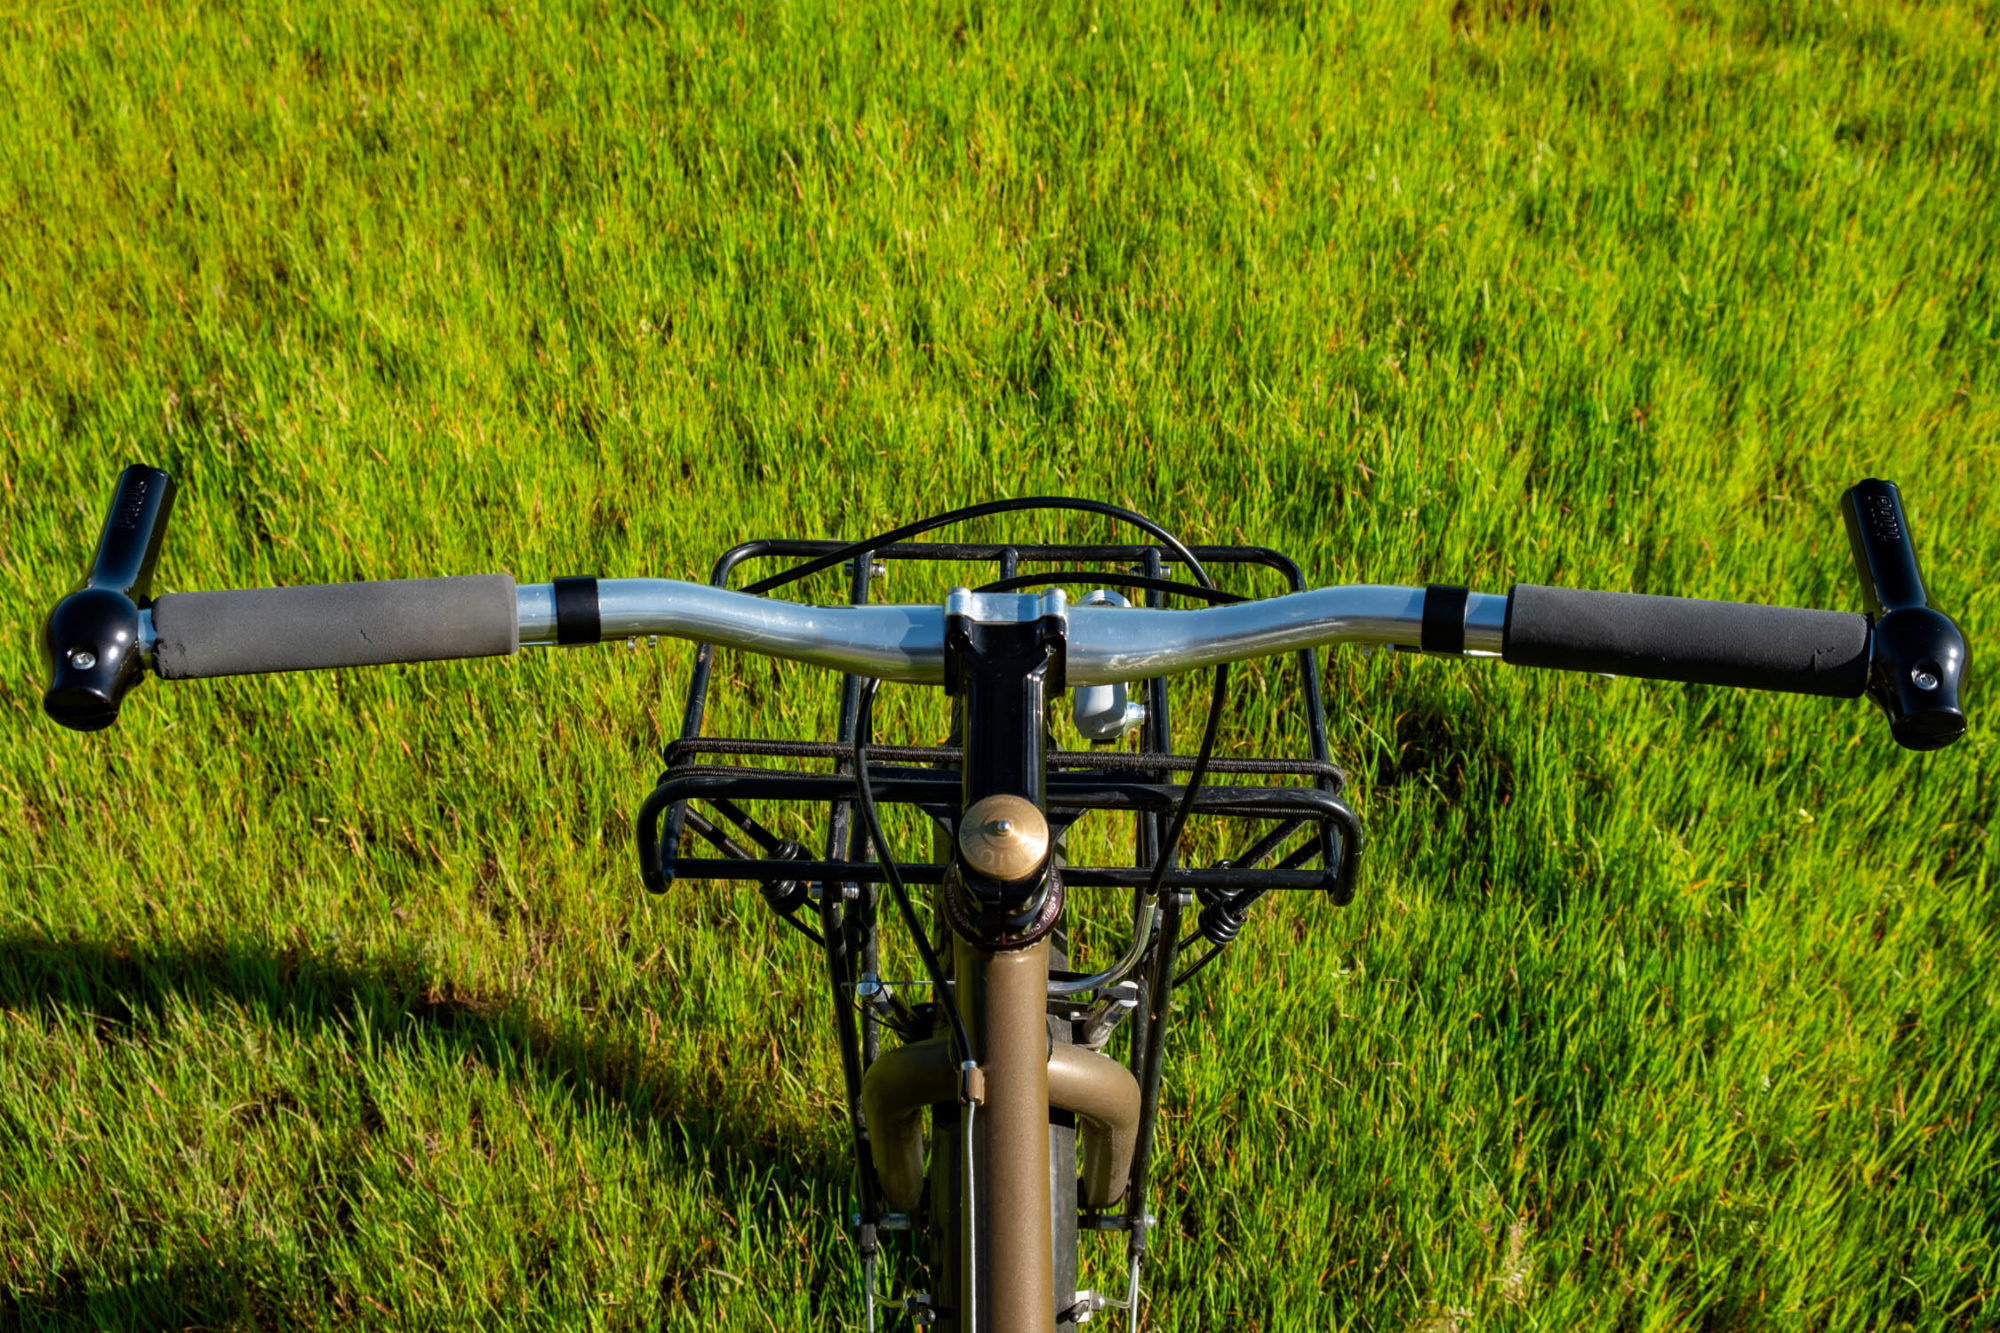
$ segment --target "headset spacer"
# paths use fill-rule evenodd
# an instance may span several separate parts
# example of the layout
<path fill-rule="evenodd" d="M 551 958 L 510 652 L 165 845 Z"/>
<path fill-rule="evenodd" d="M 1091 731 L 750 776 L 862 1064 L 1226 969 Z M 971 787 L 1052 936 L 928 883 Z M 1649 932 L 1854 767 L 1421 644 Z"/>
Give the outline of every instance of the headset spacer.
<path fill-rule="evenodd" d="M 999 951 L 1012 951 L 1034 944 L 1051 932 L 1061 914 L 1066 896 L 1063 881 L 1053 865 L 1048 868 L 1040 901 L 1023 914 L 1012 917 L 998 917 L 986 911 L 967 887 L 962 873 L 955 863 L 945 879 L 941 896 L 946 917 L 954 933 L 972 943 Z"/>

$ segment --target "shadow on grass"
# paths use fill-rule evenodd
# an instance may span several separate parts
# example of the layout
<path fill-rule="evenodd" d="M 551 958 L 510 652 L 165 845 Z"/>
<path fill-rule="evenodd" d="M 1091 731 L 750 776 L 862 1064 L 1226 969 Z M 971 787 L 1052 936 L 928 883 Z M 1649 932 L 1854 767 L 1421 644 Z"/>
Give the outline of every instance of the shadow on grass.
<path fill-rule="evenodd" d="M 88 1279 L 73 1269 L 58 1276 L 54 1292 L 20 1301 L 0 1292 L 0 1327 L 58 1333 L 87 1330 L 200 1330 L 333 1327 L 339 1316 L 332 1305 L 318 1312 L 275 1298 L 271 1289 L 252 1274 L 269 1271 L 267 1256 L 219 1248 L 217 1253 L 154 1255 L 132 1261 L 115 1276 L 98 1275 Z"/>
<path fill-rule="evenodd" d="M 412 962 L 389 959 L 344 963 L 302 950 L 212 946 L 160 947 L 121 941 L 61 940 L 18 934 L 0 937 L 0 1010 L 30 1012 L 54 1005 L 120 1030 L 178 1004 L 195 1009 L 226 1004 L 259 1013 L 275 1028 L 303 1033 L 327 1029 L 347 1037 L 364 1027 L 385 1045 L 443 1042 L 496 1072 L 526 1067 L 570 1088 L 580 1107 L 612 1109 L 645 1133 L 647 1151 L 667 1168 L 705 1174 L 723 1191 L 738 1180 L 740 1196 L 720 1200 L 730 1212 L 764 1205 L 766 1188 L 749 1183 L 776 1177 L 817 1198 L 840 1197 L 850 1173 L 846 1153 L 828 1142 L 803 1142 L 795 1127 L 778 1125 L 752 1082 L 683 1078 L 627 1035 L 608 1035 L 532 1016 L 516 997 L 466 994 Z M 0 1287 L 0 1328 L 236 1328 L 321 1326 L 336 1317 L 329 1308 L 301 1308 L 284 1295 L 323 1283 L 309 1272 L 275 1273 L 268 1256 L 205 1251 L 135 1256 L 124 1270 L 26 1275 L 41 1288 L 30 1296 Z M 662 1293 L 683 1301 L 695 1266 L 692 1273 L 667 1273 Z"/>

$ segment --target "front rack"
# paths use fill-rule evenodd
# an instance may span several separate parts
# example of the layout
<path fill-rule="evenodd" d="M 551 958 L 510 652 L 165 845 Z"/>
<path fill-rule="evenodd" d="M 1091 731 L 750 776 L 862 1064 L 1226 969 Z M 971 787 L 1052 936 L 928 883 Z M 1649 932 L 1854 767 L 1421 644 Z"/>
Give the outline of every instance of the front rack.
<path fill-rule="evenodd" d="M 1101 1045 L 1129 1010 L 1129 1063 L 1141 1087 L 1140 1118 L 1128 1189 L 1118 1208 L 1077 1218 L 1085 1231 L 1126 1231 L 1135 1266 L 1153 1221 L 1145 1205 L 1158 1109 L 1169 998 L 1233 941 L 1251 902 L 1272 889 L 1318 890 L 1340 905 L 1350 900 L 1362 844 L 1358 820 L 1341 799 L 1345 776 L 1330 760 L 1319 672 L 1312 650 L 1295 652 L 1309 753 L 1299 757 L 1213 757 L 1192 815 L 1250 824 L 1254 831 L 1233 857 L 1200 867 L 1168 862 L 1156 918 L 1139 911 L 1168 828 L 1195 758 L 1172 751 L 1169 683 L 1164 677 L 1143 681 L 1145 712 L 1137 749 L 1050 750 L 1046 805 L 1053 833 L 1093 811 L 1133 811 L 1136 843 L 1129 865 L 1062 864 L 1065 885 L 1131 888 L 1134 923 L 1153 922 L 1135 978 L 1097 987 L 1095 997 L 1051 998 L 1050 1017 L 1086 1045 Z M 863 679 L 844 675 L 837 738 L 813 742 L 703 736 L 717 650 L 703 645 L 696 654 L 680 736 L 666 747 L 666 769 L 635 820 L 643 880 L 656 893 L 685 878 L 754 881 L 778 917 L 821 949 L 832 994 L 859 1198 L 852 1220 L 866 1290 L 871 1291 L 882 1231 L 909 1228 L 914 1219 L 885 1211 L 868 1144 L 861 1099 L 863 1075 L 880 1053 L 884 1028 L 908 1038 L 936 1021 L 933 1005 L 908 1010 L 879 978 L 882 873 L 863 821 L 855 818 L 854 746 Z M 1025 561 L 1069 572 L 1094 564 L 1162 579 L 1175 556 L 1157 546 L 918 543 L 890 544 L 847 566 L 849 600 L 862 605 L 893 562 L 995 564 L 1000 579 L 1014 578 Z M 869 775 L 876 802 L 918 808 L 945 834 L 955 835 L 961 796 L 959 747 L 870 744 Z M 717 560 L 711 582 L 723 588 L 748 560 L 807 560 L 843 549 L 831 541 L 761 540 L 738 545 Z M 1295 563 L 1266 547 L 1202 546 L 1192 552 L 1209 569 L 1254 567 L 1275 573 L 1290 592 L 1306 586 Z M 774 819 L 749 808 L 773 805 L 822 812 L 823 855 L 773 830 Z M 943 863 L 897 863 L 902 878 L 917 885 L 941 882 Z M 1181 939 L 1183 908 L 1202 903 L 1198 930 Z M 1205 937 L 1210 947 L 1188 967 L 1178 965 L 1183 948 Z M 1057 965 L 1050 977 L 1074 983 L 1086 979 Z M 1147 604 L 1164 605 L 1163 595 L 1149 590 Z"/>
<path fill-rule="evenodd" d="M 716 649 L 703 645 L 695 660 L 680 737 L 666 748 L 667 767 L 637 820 L 641 873 L 648 890 L 662 892 L 680 878 L 755 881 L 782 912 L 804 904 L 806 897 L 876 885 L 885 876 L 853 819 L 853 744 L 861 677 L 843 677 L 839 741 L 815 742 L 702 737 Z M 1323 700 L 1312 651 L 1297 652 L 1310 758 L 1212 758 L 1210 774 L 1291 779 L 1267 785 L 1207 785 L 1197 794 L 1193 814 L 1267 823 L 1238 853 L 1209 867 L 1171 867 L 1161 882 L 1166 888 L 1210 894 L 1272 889 L 1321 890 L 1341 905 L 1350 900 L 1362 838 L 1357 818 L 1340 798 L 1345 776 L 1329 759 Z M 1057 833 L 1091 810 L 1137 812 L 1140 841 L 1131 865 L 1064 865 L 1063 880 L 1074 887 L 1142 887 L 1149 883 L 1166 820 L 1186 790 L 1171 777 L 1194 767 L 1194 756 L 1171 753 L 1168 682 L 1153 678 L 1138 750 L 1054 750 L 1049 757 L 1048 816 Z M 1156 546 L 1022 545 L 919 542 L 888 545 L 849 567 L 851 601 L 863 604 L 891 561 L 997 564 L 1000 579 L 1015 577 L 1024 561 L 1058 566 L 1115 565 L 1159 578 L 1176 557 Z M 949 835 L 958 819 L 961 751 L 957 747 L 875 745 L 869 747 L 869 774 L 878 804 L 915 806 Z M 823 808 L 827 840 L 823 857 L 776 833 L 744 805 L 769 801 Z M 716 562 L 711 582 L 726 588 L 738 567 L 752 559 L 805 560 L 841 549 L 831 541 L 761 540 L 738 545 Z M 1306 586 L 1295 563 L 1261 546 L 1194 547 L 1205 567 L 1256 566 L 1276 572 L 1293 592 Z M 940 862 L 898 863 L 909 883 L 940 883 L 946 869 Z M 795 765 L 782 769 L 731 761 L 776 759 Z M 683 844 L 696 841 L 715 854 L 690 854 Z"/>

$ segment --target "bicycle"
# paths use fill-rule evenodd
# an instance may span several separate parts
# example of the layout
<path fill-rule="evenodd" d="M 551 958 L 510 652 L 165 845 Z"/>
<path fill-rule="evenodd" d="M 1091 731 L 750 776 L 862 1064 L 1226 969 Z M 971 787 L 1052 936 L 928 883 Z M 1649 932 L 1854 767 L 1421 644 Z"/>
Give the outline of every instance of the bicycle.
<path fill-rule="evenodd" d="M 973 505 L 858 542 L 759 541 L 726 552 L 706 585 L 667 580 L 571 578 L 518 586 L 509 574 L 153 596 L 150 586 L 177 488 L 165 471 L 134 465 L 121 475 L 89 573 L 43 623 L 49 717 L 77 731 L 107 728 L 147 671 L 170 680 L 466 658 L 664 633 L 699 641 L 682 731 L 635 822 L 642 879 L 655 892 L 684 877 L 755 881 L 776 916 L 822 950 L 832 993 L 859 1194 L 853 1218 L 869 1329 L 883 1232 L 907 1228 L 927 1236 L 933 1289 L 905 1301 L 916 1322 L 964 1332 L 1068 1329 L 1118 1307 L 1133 1329 L 1152 1218 L 1146 1211 L 1170 998 L 1238 939 L 1254 902 L 1277 889 L 1351 898 L 1363 837 L 1329 753 L 1314 650 L 1346 643 L 1516 664 L 1840 697 L 1873 696 L 1902 747 L 1937 750 L 1964 734 L 1965 639 L 1928 598 L 1895 485 L 1870 479 L 1848 489 L 1841 502 L 1865 614 L 1518 585 L 1500 596 L 1445 585 L 1308 588 L 1295 564 L 1264 547 L 1189 547 L 1147 517 L 1095 501 L 1040 498 Z M 828 743 L 703 736 L 716 646 L 802 661 L 843 672 L 840 734 Z M 1309 755 L 1224 759 L 1214 754 L 1232 661 L 1287 653 L 1299 663 Z M 1099 515 L 1139 528 L 1147 540 L 1128 545 L 1015 545 L 912 540 L 970 518 L 1049 507 Z M 1131 941 L 1107 967 L 1070 970 L 1066 895 L 1079 888 L 1130 889 Z M 944 746 L 877 745 L 873 705 L 882 681 L 946 689 L 954 731 Z M 930 604 L 880 605 L 870 594 L 893 561 L 998 564 L 1000 577 Z M 1064 835 L 1099 812 L 1133 813 L 1137 843 L 1131 865 L 1072 864 Z M 1216 670 L 1201 742 L 1193 755 L 1172 752 L 1167 677 L 1204 666 Z M 1124 1297 L 1076 1290 L 1080 1230 L 1127 1233 Z M 915 1005 L 878 972 L 885 895 L 921 958 L 930 999 Z M 1242 851 L 1205 867 L 1180 864 L 1185 829 L 1195 814 L 1256 826 Z M 882 828 L 883 806 L 921 810 L 939 834 L 932 860 L 898 860 Z M 826 854 L 818 857 L 747 807 L 773 802 L 822 815 Z M 847 605 L 819 607 L 761 596 L 835 567 L 847 572 Z M 1290 591 L 1257 601 L 1219 590 L 1210 569 L 1226 565 L 1274 571 Z M 1053 749 L 1047 712 L 1065 690 L 1089 750 Z M 925 885 L 950 937 L 942 953 L 918 916 L 910 886 Z M 730 579 L 747 561 L 798 561 L 737 591 Z M 1129 1031 L 1127 1060 L 1104 1054 L 1119 1029 Z M 1098 585 L 1073 605 L 1062 587 Z M 1218 785 L 1222 773 L 1268 781 Z"/>

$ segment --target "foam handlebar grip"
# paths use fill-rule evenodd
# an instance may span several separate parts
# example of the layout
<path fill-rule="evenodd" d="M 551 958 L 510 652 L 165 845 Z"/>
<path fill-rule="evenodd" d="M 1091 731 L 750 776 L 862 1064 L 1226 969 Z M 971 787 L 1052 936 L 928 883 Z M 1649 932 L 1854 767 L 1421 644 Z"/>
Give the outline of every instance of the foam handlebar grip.
<path fill-rule="evenodd" d="M 162 595 L 152 605 L 155 671 L 164 679 L 181 679 L 508 655 L 519 649 L 515 580 L 508 574 L 486 575 Z"/>
<path fill-rule="evenodd" d="M 1860 614 L 1637 594 L 1574 590 L 1518 583 L 1510 592 L 1502 656 L 1507 662 L 1521 665 L 1835 697 L 1859 697 L 1868 682 L 1870 663 L 1870 623 Z"/>

